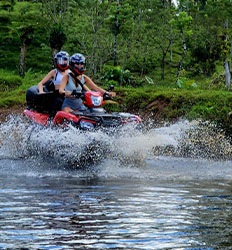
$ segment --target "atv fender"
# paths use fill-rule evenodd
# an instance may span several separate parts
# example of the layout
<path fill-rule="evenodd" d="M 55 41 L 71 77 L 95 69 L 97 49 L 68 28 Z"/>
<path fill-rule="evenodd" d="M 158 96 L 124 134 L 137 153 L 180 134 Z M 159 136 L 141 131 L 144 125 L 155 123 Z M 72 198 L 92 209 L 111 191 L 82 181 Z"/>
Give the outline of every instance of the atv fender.
<path fill-rule="evenodd" d="M 49 115 L 47 114 L 43 114 L 33 111 L 27 109 L 25 110 L 24 111 L 24 115 L 26 115 L 26 116 L 31 118 L 31 120 L 38 124 L 45 125 L 46 127 L 48 123 Z"/>
<path fill-rule="evenodd" d="M 77 117 L 73 114 L 66 112 L 62 111 L 58 111 L 56 115 L 53 120 L 53 124 L 56 125 L 62 124 L 64 121 L 65 120 L 67 121 L 78 122 L 79 118 Z"/>

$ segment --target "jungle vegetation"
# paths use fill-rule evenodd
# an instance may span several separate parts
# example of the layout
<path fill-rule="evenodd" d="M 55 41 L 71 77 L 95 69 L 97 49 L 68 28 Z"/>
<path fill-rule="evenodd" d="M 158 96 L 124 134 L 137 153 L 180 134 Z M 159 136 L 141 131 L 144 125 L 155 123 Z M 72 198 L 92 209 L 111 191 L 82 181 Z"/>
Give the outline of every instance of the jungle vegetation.
<path fill-rule="evenodd" d="M 114 83 L 117 93 L 123 93 L 120 108 L 131 108 L 139 110 L 149 108 L 155 113 L 161 111 L 155 101 L 159 100 L 165 103 L 162 114 L 166 118 L 182 116 L 197 117 L 221 121 L 229 125 L 232 105 L 231 83 L 232 51 L 232 0 L 180 0 L 175 2 L 171 0 L 34 0 L 27 1 L 16 0 L 6 0 L 0 2 L 0 90 L 0 106 L 7 106 L 21 103 L 25 103 L 25 93 L 27 88 L 38 83 L 46 73 L 52 69 L 54 53 L 64 49 L 71 55 L 78 52 L 84 54 L 87 59 L 87 74 L 97 83 L 106 86 Z"/>

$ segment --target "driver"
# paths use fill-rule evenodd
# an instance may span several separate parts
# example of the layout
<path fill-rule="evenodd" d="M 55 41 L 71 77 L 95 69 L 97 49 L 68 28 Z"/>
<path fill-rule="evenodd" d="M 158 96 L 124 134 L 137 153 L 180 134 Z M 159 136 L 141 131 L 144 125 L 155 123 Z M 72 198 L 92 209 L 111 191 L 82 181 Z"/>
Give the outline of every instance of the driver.
<path fill-rule="evenodd" d="M 62 106 L 62 110 L 66 112 L 77 111 L 82 111 L 86 110 L 86 108 L 80 98 L 74 98 L 71 93 L 72 93 L 74 89 L 76 92 L 80 92 L 81 93 L 83 89 L 86 90 L 93 89 L 94 91 L 98 91 L 103 94 L 107 93 L 111 96 L 117 95 L 113 92 L 108 93 L 107 91 L 97 86 L 88 76 L 84 75 L 84 73 L 86 70 L 86 62 L 85 58 L 82 54 L 78 53 L 76 53 L 70 57 L 70 61 L 69 68 L 71 72 L 63 77 L 59 91 L 60 94 L 65 94 L 65 98 Z"/>

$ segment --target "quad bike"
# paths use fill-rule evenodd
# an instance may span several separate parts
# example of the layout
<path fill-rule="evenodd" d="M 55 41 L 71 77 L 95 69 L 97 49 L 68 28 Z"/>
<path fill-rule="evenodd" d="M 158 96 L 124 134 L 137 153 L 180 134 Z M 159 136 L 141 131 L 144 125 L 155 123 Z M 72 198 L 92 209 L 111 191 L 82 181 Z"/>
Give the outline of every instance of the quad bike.
<path fill-rule="evenodd" d="M 33 86 L 28 89 L 26 95 L 27 107 L 24 111 L 25 116 L 34 123 L 46 127 L 51 126 L 60 127 L 65 129 L 69 129 L 69 124 L 71 124 L 72 128 L 87 132 L 90 131 L 100 130 L 109 134 L 119 135 L 119 131 L 124 131 L 122 128 L 130 129 L 131 127 L 126 125 L 132 124 L 136 128 L 142 126 L 142 121 L 140 117 L 129 113 L 119 112 L 108 113 L 102 106 L 104 102 L 111 99 L 111 97 L 105 93 L 103 96 L 100 92 L 89 91 L 80 93 L 74 92 L 71 94 L 76 98 L 81 98 L 87 109 L 82 112 L 70 112 L 70 113 L 58 110 L 54 110 L 53 104 L 56 97 L 56 93 L 52 82 L 45 85 L 44 89 L 45 93 L 39 95 L 38 86 Z M 78 154 L 78 157 L 61 157 L 61 163 L 64 164 L 64 158 L 66 159 L 65 163 L 67 168 L 72 169 L 85 168 L 90 165 L 90 166 L 102 161 L 104 158 L 103 156 L 111 154 L 110 147 L 101 140 L 99 141 L 94 138 L 88 144 L 84 146 Z M 62 151 L 73 152 L 72 146 L 66 144 L 62 147 Z M 41 154 L 46 157 L 46 155 L 50 156 L 50 153 L 46 149 L 46 154 Z M 33 150 L 36 155 L 41 150 Z M 108 91 L 112 90 L 114 86 L 109 86 Z M 59 103 L 60 108 L 62 103 Z M 52 151 L 51 155 L 54 157 Z"/>
<path fill-rule="evenodd" d="M 56 111 L 51 108 L 54 101 L 55 95 L 54 85 L 53 87 L 51 82 L 50 82 L 44 86 L 45 93 L 41 94 L 39 92 L 37 86 L 33 86 L 28 89 L 26 95 L 27 107 L 24 111 L 24 115 L 30 118 L 35 123 L 47 126 L 50 122 L 54 125 L 61 126 L 70 122 L 75 128 L 83 130 L 92 130 L 102 128 L 108 128 L 119 127 L 124 126 L 128 124 L 133 124 L 137 125 L 143 123 L 140 117 L 136 115 L 128 113 L 123 112 L 119 112 L 107 113 L 105 109 L 101 106 L 105 103 L 106 100 L 112 99 L 107 92 L 103 95 L 99 92 L 91 91 L 82 92 L 82 93 L 73 92 L 72 96 L 76 98 L 81 98 L 87 108 L 88 109 L 82 112 L 72 112 Z M 107 89 L 110 91 L 115 87 L 111 86 Z"/>

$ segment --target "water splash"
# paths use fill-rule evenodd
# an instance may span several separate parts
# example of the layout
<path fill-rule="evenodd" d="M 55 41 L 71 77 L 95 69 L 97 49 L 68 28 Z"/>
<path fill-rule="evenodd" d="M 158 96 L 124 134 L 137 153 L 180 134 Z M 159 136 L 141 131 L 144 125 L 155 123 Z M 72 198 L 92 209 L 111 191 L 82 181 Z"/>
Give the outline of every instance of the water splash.
<path fill-rule="evenodd" d="M 124 128 L 117 132 L 111 133 L 106 133 L 102 131 L 92 132 L 83 132 L 76 129 L 71 126 L 65 130 L 52 127 L 45 128 L 37 125 L 33 125 L 20 116 L 11 116 L 8 121 L 0 125 L 0 159 L 7 158 L 25 158 L 23 159 L 32 158 L 41 159 L 55 163 L 56 166 L 64 168 L 77 168 L 105 161 L 117 162 L 119 165 L 136 166 L 143 167 L 148 159 L 155 159 L 156 156 L 168 155 L 179 157 L 226 159 L 231 159 L 232 153 L 232 147 L 229 139 L 225 137 L 223 131 L 217 129 L 217 127 L 208 122 L 182 120 L 174 124 L 148 130 L 144 131 L 130 127 Z M 115 168 L 118 168 L 116 163 Z"/>
<path fill-rule="evenodd" d="M 161 133 L 173 139 L 173 143 L 154 148 L 154 154 L 159 155 L 169 155 L 181 157 L 200 158 L 219 160 L 228 160 L 232 159 L 232 149 L 231 138 L 228 138 L 223 130 L 218 128 L 216 124 L 206 121 L 196 120 L 191 122 L 187 121 L 182 121 L 168 127 L 164 127 L 159 129 Z"/>

